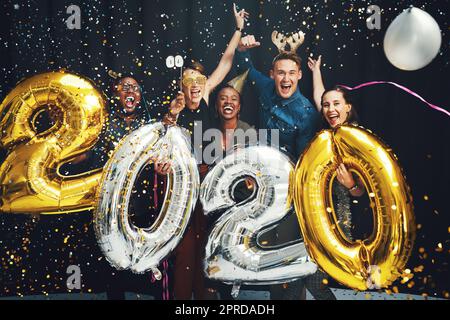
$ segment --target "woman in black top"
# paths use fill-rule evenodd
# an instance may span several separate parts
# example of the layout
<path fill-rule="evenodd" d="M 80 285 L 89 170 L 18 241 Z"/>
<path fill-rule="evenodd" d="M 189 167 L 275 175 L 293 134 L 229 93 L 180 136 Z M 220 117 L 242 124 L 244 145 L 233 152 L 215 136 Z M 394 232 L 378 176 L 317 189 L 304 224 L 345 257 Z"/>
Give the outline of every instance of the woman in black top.
<path fill-rule="evenodd" d="M 237 11 L 234 6 L 234 12 L 236 23 L 236 30 L 218 65 L 210 77 L 206 77 L 204 67 L 196 61 L 191 61 L 183 72 L 182 83 L 182 90 L 171 103 L 168 111 L 165 115 L 163 121 L 167 124 L 176 124 L 188 130 L 191 134 L 191 143 L 197 155 L 201 179 L 206 175 L 208 168 L 201 154 L 203 149 L 203 132 L 216 126 L 214 111 L 208 106 L 210 93 L 220 84 L 231 69 L 235 50 L 240 40 L 243 27 L 248 14 L 245 10 Z M 174 293 L 175 299 L 217 299 L 217 294 L 207 282 L 203 273 L 203 260 L 208 226 L 200 202 L 197 201 L 191 220 L 182 240 L 175 250 L 174 281 Z M 170 163 L 155 163 L 155 170 L 163 175 L 167 174 L 171 168 Z M 201 139 L 193 139 L 196 135 Z"/>

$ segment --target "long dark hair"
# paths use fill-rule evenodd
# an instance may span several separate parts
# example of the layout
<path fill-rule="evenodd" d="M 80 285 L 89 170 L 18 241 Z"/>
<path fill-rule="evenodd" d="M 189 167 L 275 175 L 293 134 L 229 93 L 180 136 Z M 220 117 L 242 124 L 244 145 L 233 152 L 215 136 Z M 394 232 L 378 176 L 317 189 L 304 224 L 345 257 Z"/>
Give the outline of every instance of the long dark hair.
<path fill-rule="evenodd" d="M 340 86 L 335 86 L 331 88 L 326 90 L 325 90 L 321 97 L 321 106 L 323 103 L 323 99 L 324 97 L 328 92 L 335 91 L 342 93 L 342 95 L 345 101 L 345 103 L 351 105 L 351 108 L 348 116 L 346 120 L 346 123 L 354 124 L 358 124 L 359 120 L 359 118 L 355 107 L 354 106 L 353 99 L 348 90 Z M 325 123 L 328 125 L 328 124 L 323 113 L 323 106 L 321 110 L 322 117 Z"/>

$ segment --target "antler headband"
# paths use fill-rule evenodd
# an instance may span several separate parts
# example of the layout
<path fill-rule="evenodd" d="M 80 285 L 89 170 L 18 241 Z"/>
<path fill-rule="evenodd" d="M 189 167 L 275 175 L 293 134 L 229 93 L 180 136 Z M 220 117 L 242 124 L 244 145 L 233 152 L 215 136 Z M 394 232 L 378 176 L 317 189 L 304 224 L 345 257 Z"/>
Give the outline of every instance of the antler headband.
<path fill-rule="evenodd" d="M 299 31 L 290 35 L 291 36 L 286 36 L 279 32 L 275 30 L 272 33 L 272 41 L 278 49 L 280 54 L 281 53 L 295 53 L 299 46 L 304 42 L 305 34 L 301 31 Z M 289 45 L 289 50 L 285 49 L 287 44 Z"/>

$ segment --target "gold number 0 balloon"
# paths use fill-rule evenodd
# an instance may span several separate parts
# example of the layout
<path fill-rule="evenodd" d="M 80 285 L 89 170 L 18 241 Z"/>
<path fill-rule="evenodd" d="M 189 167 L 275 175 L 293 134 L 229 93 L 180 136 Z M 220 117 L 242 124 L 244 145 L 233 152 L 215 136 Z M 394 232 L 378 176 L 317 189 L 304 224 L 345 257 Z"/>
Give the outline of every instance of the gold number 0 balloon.
<path fill-rule="evenodd" d="M 8 149 L 8 154 L 0 169 L 0 182 L 2 189 L 0 212 L 15 213 L 38 213 L 51 214 L 84 210 L 93 207 L 96 188 L 101 174 L 100 170 L 93 171 L 74 176 L 62 176 L 59 172 L 59 166 L 90 149 L 95 143 L 102 129 L 106 114 L 103 97 L 88 80 L 73 74 L 61 72 L 49 72 L 31 77 L 21 82 L 9 93 L 0 106 L 0 146 Z M 54 126 L 44 132 L 37 134 L 33 123 L 37 113 L 49 106 L 56 107 L 62 111 L 63 117 L 57 120 Z"/>
<path fill-rule="evenodd" d="M 325 130 L 318 134 L 301 157 L 291 178 L 291 194 L 308 251 L 313 260 L 327 273 L 342 284 L 355 289 L 363 290 L 388 286 L 402 273 L 411 252 L 415 237 L 415 228 L 412 199 L 409 189 L 395 156 L 390 149 L 372 134 L 365 130 L 354 126 L 342 126 L 332 130 Z M 337 224 L 332 199 L 332 184 L 335 178 L 337 165 L 342 162 L 360 177 L 364 184 L 368 193 L 374 217 L 374 229 L 372 235 L 363 241 L 351 242 L 347 239 Z"/>

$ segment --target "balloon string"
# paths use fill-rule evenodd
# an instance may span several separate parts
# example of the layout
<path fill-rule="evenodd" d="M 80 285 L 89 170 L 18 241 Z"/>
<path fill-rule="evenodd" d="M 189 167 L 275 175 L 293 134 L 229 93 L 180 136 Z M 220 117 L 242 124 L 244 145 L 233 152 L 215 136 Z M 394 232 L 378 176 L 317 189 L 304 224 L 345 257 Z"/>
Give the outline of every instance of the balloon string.
<path fill-rule="evenodd" d="M 367 82 L 354 87 L 350 87 L 345 85 L 339 85 L 339 86 L 351 91 L 352 90 L 354 90 L 365 87 L 378 84 L 389 84 L 393 85 L 410 94 L 414 96 L 426 104 L 430 107 L 436 110 L 444 113 L 448 116 L 450 116 L 450 112 L 427 101 L 425 99 L 415 92 L 406 87 L 405 87 L 394 82 L 386 81 L 370 81 L 372 82 Z"/>

